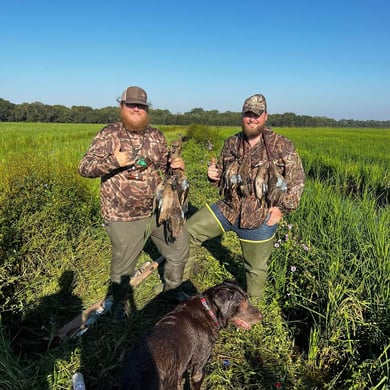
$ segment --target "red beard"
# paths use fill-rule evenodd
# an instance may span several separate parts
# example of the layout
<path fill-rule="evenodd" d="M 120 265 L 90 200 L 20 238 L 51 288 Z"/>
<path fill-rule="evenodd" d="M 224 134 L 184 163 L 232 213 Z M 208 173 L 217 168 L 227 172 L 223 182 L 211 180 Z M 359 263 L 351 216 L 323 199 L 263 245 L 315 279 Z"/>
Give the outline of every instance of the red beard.
<path fill-rule="evenodd" d="M 127 109 L 121 109 L 120 113 L 120 117 L 121 121 L 127 130 L 136 132 L 137 131 L 142 131 L 146 129 L 149 123 L 148 113 L 146 111 L 142 111 L 138 114 L 129 112 Z"/>

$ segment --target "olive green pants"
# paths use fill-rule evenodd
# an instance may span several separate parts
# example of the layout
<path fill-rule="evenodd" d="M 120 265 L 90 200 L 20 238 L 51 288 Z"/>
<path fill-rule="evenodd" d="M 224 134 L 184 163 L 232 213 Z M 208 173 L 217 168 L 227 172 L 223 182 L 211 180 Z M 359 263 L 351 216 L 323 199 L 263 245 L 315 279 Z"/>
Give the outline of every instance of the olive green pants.
<path fill-rule="evenodd" d="M 246 277 L 246 290 L 249 296 L 254 297 L 261 297 L 265 286 L 267 275 L 267 262 L 272 252 L 274 241 L 274 236 L 266 240 L 258 241 L 253 241 L 240 239 L 240 243 L 243 257 Z M 183 277 L 183 281 L 190 280 L 192 269 L 195 261 L 197 252 L 196 247 L 201 246 L 204 241 L 217 237 L 225 232 L 221 224 L 210 208 L 206 206 L 203 207 L 190 218 L 186 222 L 185 227 L 189 235 L 190 241 L 190 247 L 188 260 L 184 268 Z"/>
<path fill-rule="evenodd" d="M 167 242 L 165 238 L 164 229 L 163 225 L 157 226 L 156 221 L 156 216 L 151 217 L 129 222 L 106 222 L 106 231 L 110 238 L 112 247 L 111 278 L 112 283 L 116 283 L 120 284 L 123 278 L 127 278 L 134 272 L 138 257 L 142 251 L 147 240 L 150 237 L 165 260 L 163 279 L 165 291 L 178 287 L 181 283 L 185 263 L 188 257 L 189 236 L 184 228 L 178 238 L 172 242 Z"/>

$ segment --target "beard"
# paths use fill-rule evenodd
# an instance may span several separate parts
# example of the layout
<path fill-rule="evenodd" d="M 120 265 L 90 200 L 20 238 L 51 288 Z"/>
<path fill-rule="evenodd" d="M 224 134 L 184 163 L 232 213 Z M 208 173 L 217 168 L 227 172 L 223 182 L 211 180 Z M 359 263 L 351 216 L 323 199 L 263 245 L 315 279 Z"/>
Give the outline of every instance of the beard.
<path fill-rule="evenodd" d="M 148 113 L 145 111 L 139 112 L 138 114 L 134 113 L 130 113 L 128 110 L 124 109 L 123 108 L 120 112 L 120 117 L 121 121 L 127 130 L 135 132 L 140 131 L 144 131 L 147 127 L 149 123 Z"/>
<path fill-rule="evenodd" d="M 258 126 L 253 126 L 243 123 L 242 125 L 242 129 L 244 133 L 248 139 L 255 138 L 260 135 L 263 131 L 265 127 L 265 123 L 257 125 Z"/>

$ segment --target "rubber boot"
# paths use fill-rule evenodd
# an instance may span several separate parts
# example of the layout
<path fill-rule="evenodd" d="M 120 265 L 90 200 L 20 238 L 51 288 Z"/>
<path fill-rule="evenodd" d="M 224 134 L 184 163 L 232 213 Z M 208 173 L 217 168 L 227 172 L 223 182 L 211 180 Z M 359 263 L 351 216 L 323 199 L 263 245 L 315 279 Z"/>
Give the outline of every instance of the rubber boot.
<path fill-rule="evenodd" d="M 272 252 L 274 245 L 274 236 L 269 239 L 262 241 L 248 241 L 240 240 L 241 247 L 244 260 L 244 265 L 246 272 L 246 290 L 249 296 L 257 299 L 262 298 L 266 282 L 268 269 L 267 264 L 269 258 Z"/>
<path fill-rule="evenodd" d="M 177 288 L 181 284 L 184 266 L 184 264 L 183 263 L 179 264 L 174 264 L 166 260 L 166 262 L 164 265 L 164 272 L 163 276 L 164 284 L 164 291 L 166 291 Z"/>
<path fill-rule="evenodd" d="M 189 295 L 185 294 L 181 286 L 184 263 L 173 263 L 166 260 L 164 265 L 163 276 L 164 283 L 163 286 L 163 291 L 160 295 L 161 298 L 172 303 L 176 304 L 185 301 L 189 298 Z"/>
<path fill-rule="evenodd" d="M 189 256 L 184 268 L 183 277 L 183 282 L 185 283 L 190 280 L 192 269 L 196 260 L 197 248 L 202 245 L 203 242 L 218 236 L 224 233 L 223 229 L 216 218 L 207 206 L 205 206 L 200 209 L 191 217 L 186 222 L 185 226 L 190 236 L 190 241 Z"/>
<path fill-rule="evenodd" d="M 113 305 L 111 311 L 113 318 L 117 320 L 122 320 L 126 318 L 128 308 L 128 304 L 129 284 L 130 276 L 121 276 L 121 282 L 119 283 L 112 282 Z"/>

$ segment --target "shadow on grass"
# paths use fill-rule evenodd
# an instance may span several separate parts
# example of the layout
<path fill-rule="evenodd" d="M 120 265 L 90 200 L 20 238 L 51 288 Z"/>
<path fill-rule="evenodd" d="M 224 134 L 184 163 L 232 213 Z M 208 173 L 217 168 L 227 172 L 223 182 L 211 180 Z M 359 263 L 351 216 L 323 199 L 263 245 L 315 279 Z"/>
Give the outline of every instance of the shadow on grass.
<path fill-rule="evenodd" d="M 166 314 L 174 309 L 176 305 L 168 302 L 160 294 L 151 299 L 143 308 L 132 307 L 127 318 L 120 321 L 115 321 L 108 315 L 100 319 L 88 332 L 83 335 L 83 343 L 81 359 L 81 370 L 85 376 L 86 388 L 101 390 L 106 389 L 119 389 L 119 383 L 123 368 L 125 358 L 128 351 L 132 349 L 153 326 Z M 138 362 L 132 367 L 128 369 L 139 370 L 146 368 L 142 366 L 142 362 Z M 149 367 L 151 377 L 155 379 L 157 374 L 153 369 Z M 129 295 L 129 301 L 134 303 L 134 297 Z"/>
<path fill-rule="evenodd" d="M 174 309 L 175 305 L 169 303 L 162 299 L 159 295 L 155 296 L 143 306 L 142 302 L 135 301 L 133 289 L 128 297 L 131 308 L 129 317 L 121 321 L 115 321 L 107 315 L 101 318 L 82 336 L 81 351 L 81 370 L 84 375 L 87 388 L 100 389 L 119 389 L 119 382 L 126 355 L 159 320 L 166 314 Z M 206 241 L 203 245 L 217 261 L 222 265 L 235 277 L 239 284 L 245 287 L 245 275 L 243 263 L 235 260 L 235 255 L 222 244 L 222 236 Z M 144 248 L 144 252 L 152 258 L 156 258 L 160 255 L 153 243 L 149 239 Z M 143 369 L 142 362 L 134 362 L 134 370 Z M 189 207 L 188 217 L 198 210 L 193 207 Z M 162 279 L 163 264 L 159 268 L 160 279 Z M 153 378 L 153 368 L 149 368 Z M 203 267 L 207 267 L 206 263 L 201 265 Z"/>
<path fill-rule="evenodd" d="M 81 312 L 82 308 L 82 302 L 80 298 L 73 294 L 74 276 L 74 271 L 64 271 L 59 280 L 60 289 L 57 293 L 41 298 L 38 305 L 23 314 L 12 312 L 6 312 L 2 314 L 2 323 L 10 340 L 11 347 L 14 354 L 19 357 L 24 364 L 28 364 L 43 357 L 55 353 L 60 359 L 69 359 L 75 345 L 74 343 L 60 343 L 60 340 L 56 337 L 57 325 L 72 318 Z M 41 364 L 39 368 L 39 376 L 44 378 L 40 384 L 40 389 L 50 389 L 49 384 L 45 379 L 52 374 L 56 359 L 46 358 L 45 364 Z M 15 384 L 15 388 L 18 388 L 18 384 Z"/>

